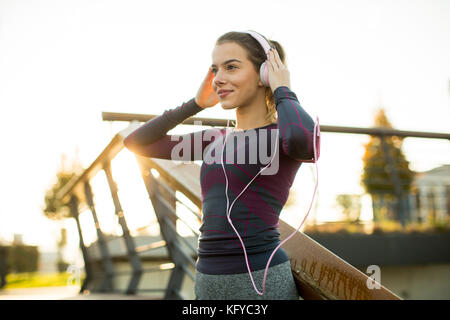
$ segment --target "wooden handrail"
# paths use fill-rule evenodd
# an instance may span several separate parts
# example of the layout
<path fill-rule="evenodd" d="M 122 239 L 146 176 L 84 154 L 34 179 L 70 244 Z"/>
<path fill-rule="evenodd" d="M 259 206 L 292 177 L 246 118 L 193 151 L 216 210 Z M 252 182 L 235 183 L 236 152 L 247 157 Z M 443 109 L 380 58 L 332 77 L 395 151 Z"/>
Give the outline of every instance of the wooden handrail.
<path fill-rule="evenodd" d="M 106 162 L 110 161 L 124 148 L 123 141 L 126 136 L 141 125 L 137 122 L 132 122 L 129 126 L 115 135 L 107 146 L 93 162 L 79 177 L 75 177 L 71 180 L 57 193 L 56 197 L 67 203 L 69 194 L 75 194 L 80 201 L 85 201 L 85 196 L 83 190 L 84 181 L 89 181 L 92 177 L 96 175 L 98 171 L 102 170 Z"/>
<path fill-rule="evenodd" d="M 378 127 L 360 127 L 338 126 L 326 125 L 320 124 L 320 132 L 346 133 L 347 134 L 364 134 L 378 136 L 384 135 L 385 136 L 411 137 L 416 138 L 424 138 L 443 139 L 450 140 L 450 133 L 428 132 L 405 130 L 399 130 L 390 128 Z M 102 112 L 102 119 L 105 121 L 136 121 L 145 122 L 158 116 L 159 115 L 145 114 L 124 113 L 108 112 Z M 226 127 L 228 119 L 207 118 L 195 117 L 191 117 L 182 122 L 182 124 L 192 125 L 197 121 L 201 122 L 202 125 L 215 127 L 216 126 Z M 230 119 L 230 127 L 234 126 L 231 121 L 235 121 Z"/>
<path fill-rule="evenodd" d="M 295 281 L 303 298 L 310 299 L 401 299 L 381 284 L 379 289 L 368 289 L 367 281 L 373 281 L 369 277 L 337 256 L 303 233 L 298 231 L 283 247 L 290 259 Z M 164 181 L 170 185 L 173 189 L 183 193 L 186 197 L 202 210 L 200 179 L 200 168 L 197 164 L 143 157 L 137 155 L 138 160 L 147 170 L 156 169 Z M 65 199 L 73 193 L 80 199 L 84 199 L 83 182 L 89 180 L 100 170 L 104 168 L 105 163 L 111 161 L 123 148 L 123 139 L 140 125 L 135 120 L 127 128 L 116 134 L 108 145 L 90 166 L 84 171 L 82 175 L 70 181 L 57 195 L 61 199 Z M 280 219 L 279 228 L 282 240 L 292 233 L 294 229 L 286 223 Z M 148 170 L 147 174 L 151 174 Z"/>

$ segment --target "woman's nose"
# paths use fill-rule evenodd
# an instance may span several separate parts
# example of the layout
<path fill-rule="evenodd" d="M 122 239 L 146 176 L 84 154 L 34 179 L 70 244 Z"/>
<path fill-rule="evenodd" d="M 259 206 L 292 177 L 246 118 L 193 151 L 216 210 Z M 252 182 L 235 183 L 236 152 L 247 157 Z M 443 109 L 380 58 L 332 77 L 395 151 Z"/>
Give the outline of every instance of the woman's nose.
<path fill-rule="evenodd" d="M 214 77 L 213 82 L 216 85 L 220 85 L 226 82 L 225 81 L 225 80 L 221 72 L 219 71 L 217 71 Z"/>

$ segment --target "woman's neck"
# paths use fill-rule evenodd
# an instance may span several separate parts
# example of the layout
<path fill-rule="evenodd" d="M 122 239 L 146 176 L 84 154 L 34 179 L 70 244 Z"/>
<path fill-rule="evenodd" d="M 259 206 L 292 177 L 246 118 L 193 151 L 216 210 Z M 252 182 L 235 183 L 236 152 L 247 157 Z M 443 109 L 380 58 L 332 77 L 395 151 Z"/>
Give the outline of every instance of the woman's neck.
<path fill-rule="evenodd" d="M 235 130 L 245 130 L 262 127 L 270 124 L 271 122 L 266 119 L 267 115 L 267 109 L 265 101 L 265 96 L 259 94 L 258 97 L 252 103 L 248 105 L 239 107 L 235 109 L 236 115 L 236 123 Z"/>

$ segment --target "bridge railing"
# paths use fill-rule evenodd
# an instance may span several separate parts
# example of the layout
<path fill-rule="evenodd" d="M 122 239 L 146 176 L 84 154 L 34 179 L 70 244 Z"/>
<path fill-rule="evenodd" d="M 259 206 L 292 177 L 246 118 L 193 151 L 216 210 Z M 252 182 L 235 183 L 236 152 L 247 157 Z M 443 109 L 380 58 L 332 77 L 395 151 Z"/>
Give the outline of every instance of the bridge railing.
<path fill-rule="evenodd" d="M 149 120 L 156 115 L 143 115 L 103 113 L 103 119 L 110 121 L 130 121 L 129 126 L 114 136 L 111 141 L 90 166 L 79 176 L 70 181 L 57 196 L 70 204 L 72 217 L 76 220 L 80 247 L 84 259 L 86 276 L 80 291 L 123 292 L 127 294 L 154 293 L 158 298 L 171 299 L 194 299 L 193 288 L 197 244 L 199 232 L 192 224 L 192 218 L 200 225 L 201 219 L 201 193 L 199 181 L 200 167 L 196 164 L 135 156 L 152 208 L 143 208 L 139 214 L 149 214 L 153 211 L 156 217 L 160 233 L 158 237 L 148 238 L 145 243 L 137 245 L 138 238 L 130 231 L 124 212 L 112 169 L 111 162 L 124 148 L 123 141 L 126 136 L 140 126 L 140 122 Z M 303 299 L 398 299 L 398 297 L 383 286 L 378 290 L 370 290 L 367 285 L 369 277 L 326 249 L 303 233 L 299 232 L 283 247 L 290 257 L 293 274 Z M 105 174 L 116 218 L 121 230 L 121 236 L 110 238 L 102 230 L 95 206 L 91 180 L 101 172 Z M 349 132 L 384 136 L 393 135 L 401 136 L 430 137 L 442 139 L 450 139 L 450 135 L 368 128 L 355 128 L 328 126 L 321 125 L 321 132 Z M 94 222 L 97 241 L 89 246 L 83 235 L 83 227 L 80 221 L 80 212 L 88 209 Z M 192 124 L 196 121 L 202 121 L 203 125 L 216 126 L 226 126 L 226 119 L 189 118 L 183 124 Z M 280 231 L 282 239 L 293 232 L 293 228 L 280 219 Z M 111 243 L 120 237 L 124 248 L 120 254 Z M 181 223 L 193 234 L 189 236 L 181 235 L 178 227 Z M 180 214 L 180 206 L 191 215 L 191 220 Z M 119 288 L 118 283 L 125 283 L 117 278 L 127 278 L 125 287 Z M 140 288 L 143 283 L 157 285 L 150 288 Z M 126 264 L 126 268 L 121 267 L 119 263 Z M 147 275 L 147 280 L 141 281 Z"/>

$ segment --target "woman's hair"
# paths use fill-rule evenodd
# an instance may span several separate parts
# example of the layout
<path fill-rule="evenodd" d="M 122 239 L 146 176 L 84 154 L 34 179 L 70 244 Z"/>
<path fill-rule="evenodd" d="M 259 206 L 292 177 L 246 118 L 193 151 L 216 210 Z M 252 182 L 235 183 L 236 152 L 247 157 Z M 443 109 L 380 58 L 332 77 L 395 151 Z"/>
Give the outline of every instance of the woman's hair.
<path fill-rule="evenodd" d="M 224 34 L 217 39 L 216 46 L 228 42 L 235 42 L 245 49 L 247 53 L 247 57 L 252 63 L 257 73 L 259 74 L 261 64 L 267 60 L 267 56 L 259 42 L 248 33 L 232 31 Z M 273 94 L 270 87 L 266 87 L 265 95 L 266 99 L 266 105 L 268 112 L 266 120 L 274 124 L 277 120 L 277 113 Z M 270 45 L 276 49 L 282 62 L 285 63 L 285 53 L 283 48 L 277 41 L 268 39 L 263 36 Z"/>

